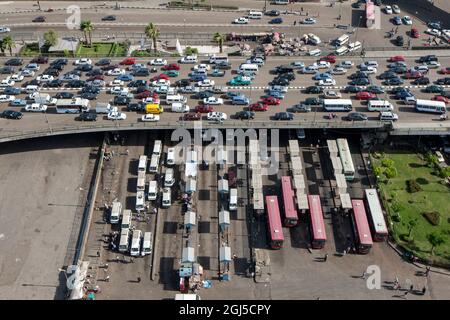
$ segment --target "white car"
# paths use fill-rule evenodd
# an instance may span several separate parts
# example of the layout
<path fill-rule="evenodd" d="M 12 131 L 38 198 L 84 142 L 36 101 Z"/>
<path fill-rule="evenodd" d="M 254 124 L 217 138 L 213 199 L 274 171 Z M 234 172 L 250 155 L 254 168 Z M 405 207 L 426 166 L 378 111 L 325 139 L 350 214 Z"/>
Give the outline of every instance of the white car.
<path fill-rule="evenodd" d="M 34 63 L 29 63 L 31 64 L 28 64 L 23 68 L 24 70 L 27 69 L 35 71 L 39 71 L 40 70 L 40 66 L 38 64 Z"/>
<path fill-rule="evenodd" d="M 2 26 L 0 28 L 0 33 L 9 33 L 11 31 L 10 28 Z"/>
<path fill-rule="evenodd" d="M 128 88 L 120 87 L 112 87 L 109 92 L 112 94 L 128 94 Z"/>
<path fill-rule="evenodd" d="M 20 70 L 20 75 L 24 76 L 25 77 L 34 77 L 35 75 L 35 71 L 29 69 L 25 69 L 21 71 Z"/>
<path fill-rule="evenodd" d="M 11 95 L 0 95 L 0 102 L 10 102 L 16 99 L 16 97 Z"/>
<path fill-rule="evenodd" d="M 141 117 L 141 121 L 144 122 L 156 122 L 160 120 L 160 116 L 159 115 L 151 114 L 146 114 Z"/>
<path fill-rule="evenodd" d="M 149 104 L 147 103 L 156 104 L 160 104 L 160 99 L 151 97 L 145 97 L 147 98 L 143 98 L 142 101 L 143 102 Z"/>
<path fill-rule="evenodd" d="M 404 24 L 407 25 L 412 25 L 412 18 L 409 16 L 404 16 L 403 19 L 402 18 Z"/>
<path fill-rule="evenodd" d="M 223 103 L 223 99 L 212 96 L 213 97 L 204 98 L 203 100 L 203 104 L 218 105 L 222 105 Z"/>
<path fill-rule="evenodd" d="M 240 17 L 234 20 L 234 24 L 248 24 L 249 20 L 245 17 Z"/>
<path fill-rule="evenodd" d="M 385 13 L 388 14 L 392 14 L 393 12 L 392 7 L 388 5 L 385 7 Z"/>
<path fill-rule="evenodd" d="M 380 112 L 380 113 L 379 117 L 381 121 L 397 121 L 399 117 L 397 116 L 399 115 L 390 111 L 383 111 L 385 112 Z"/>
<path fill-rule="evenodd" d="M 376 74 L 377 72 L 377 68 L 375 67 L 369 66 L 365 69 L 367 70 L 362 71 L 365 72 L 367 74 Z"/>
<path fill-rule="evenodd" d="M 31 103 L 33 104 L 27 104 L 24 109 L 27 112 L 46 112 L 48 108 L 48 106 L 43 104 L 35 103 Z"/>
<path fill-rule="evenodd" d="M 336 85 L 336 81 L 334 79 L 330 78 L 325 78 L 327 79 L 323 79 L 319 80 L 318 85 L 321 86 L 334 86 Z"/>
<path fill-rule="evenodd" d="M 163 66 L 167 65 L 167 60 L 159 58 L 155 58 L 157 59 L 153 59 L 150 61 L 150 65 L 157 66 Z"/>
<path fill-rule="evenodd" d="M 91 65 L 92 64 L 92 60 L 88 58 L 82 58 L 77 60 L 73 63 L 76 65 L 82 65 L 87 64 Z"/>
<path fill-rule="evenodd" d="M 118 76 L 124 74 L 125 74 L 126 71 L 122 69 L 118 68 L 114 68 L 116 69 L 109 70 L 107 71 L 107 75 Z"/>
<path fill-rule="evenodd" d="M 275 91 L 285 93 L 287 93 L 288 89 L 288 87 L 284 86 L 276 85 L 272 85 L 274 86 L 269 86 L 268 89 L 270 91 Z"/>
<path fill-rule="evenodd" d="M 113 87 L 122 86 L 124 85 L 124 81 L 117 79 L 112 80 L 114 81 L 109 82 L 108 86 Z"/>
<path fill-rule="evenodd" d="M 436 29 L 428 29 L 424 32 L 433 36 L 441 36 L 442 33 L 440 33 L 442 32 Z"/>
<path fill-rule="evenodd" d="M 354 66 L 354 63 L 353 62 L 349 60 L 344 60 L 346 61 L 342 61 L 337 65 L 340 67 L 342 67 L 348 69 Z"/>
<path fill-rule="evenodd" d="M 197 56 L 193 55 L 189 55 L 191 56 L 184 56 L 180 59 L 180 63 L 186 64 L 193 63 L 197 63 L 198 61 Z"/>
<path fill-rule="evenodd" d="M 399 14 L 401 12 L 399 6 L 395 4 L 392 6 L 393 11 L 395 14 Z"/>
<path fill-rule="evenodd" d="M 317 63 L 316 64 L 319 69 L 326 69 L 330 68 L 331 64 L 329 62 L 325 61 L 320 61 Z"/>
<path fill-rule="evenodd" d="M 199 65 L 195 65 L 193 69 L 195 71 L 209 71 L 210 69 L 210 65 L 206 64 L 197 64 Z"/>
<path fill-rule="evenodd" d="M 156 87 L 169 86 L 170 86 L 170 80 L 163 79 L 159 79 L 157 80 L 152 82 L 152 86 Z"/>
<path fill-rule="evenodd" d="M 110 120 L 125 120 L 127 116 L 126 115 L 125 113 L 121 112 L 114 111 L 109 113 L 108 112 L 107 118 Z"/>
<path fill-rule="evenodd" d="M 321 50 L 319 49 L 312 49 L 314 50 L 310 50 L 308 53 L 309 56 L 320 56 L 321 52 Z"/>
<path fill-rule="evenodd" d="M 341 93 L 337 91 L 331 90 L 324 90 L 323 94 L 324 96 L 324 98 L 333 99 L 337 99 L 342 97 Z"/>
<path fill-rule="evenodd" d="M 20 74 L 15 74 L 11 75 L 11 76 L 6 79 L 8 79 L 18 82 L 22 81 L 24 78 L 24 76 Z"/>
<path fill-rule="evenodd" d="M 0 82 L 0 87 L 7 87 L 14 86 L 15 83 L 16 82 L 10 79 L 5 79 Z"/>
<path fill-rule="evenodd" d="M 104 80 L 96 79 L 95 80 L 87 82 L 86 85 L 86 86 L 103 87 L 105 86 L 105 82 Z"/>
<path fill-rule="evenodd" d="M 213 80 L 207 79 L 203 79 L 205 80 L 199 81 L 197 82 L 197 86 L 200 87 L 211 87 L 215 85 L 215 81 Z"/>
<path fill-rule="evenodd" d="M 427 67 L 430 68 L 435 69 L 433 68 L 438 68 L 442 65 L 437 61 L 428 61 L 430 62 L 426 62 Z"/>
<path fill-rule="evenodd" d="M 346 74 L 347 71 L 348 70 L 343 67 L 336 66 L 336 67 L 331 70 L 331 73 L 335 75 L 341 75 Z"/>
<path fill-rule="evenodd" d="M 300 61 L 293 61 L 295 62 L 291 62 L 291 67 L 295 68 L 300 69 L 304 68 L 305 66 L 304 62 Z"/>
<path fill-rule="evenodd" d="M 362 63 L 361 63 L 359 67 L 362 68 L 371 66 L 374 67 L 378 67 L 378 62 L 374 61 L 366 61 Z"/>
<path fill-rule="evenodd" d="M 318 70 L 318 66 L 316 65 L 311 65 L 304 68 L 303 67 L 302 73 L 307 74 L 315 74 Z"/>
<path fill-rule="evenodd" d="M 48 75 L 44 74 L 39 76 L 35 79 L 39 82 L 49 82 L 54 80 L 54 77 L 50 75 Z"/>
<path fill-rule="evenodd" d="M 66 81 L 68 82 L 74 80 L 79 80 L 80 78 L 81 77 L 75 74 L 66 74 L 60 77 L 61 82 L 62 81 Z"/>
<path fill-rule="evenodd" d="M 209 112 L 207 115 L 207 120 L 223 121 L 227 119 L 227 115 L 225 113 L 221 112 Z"/>

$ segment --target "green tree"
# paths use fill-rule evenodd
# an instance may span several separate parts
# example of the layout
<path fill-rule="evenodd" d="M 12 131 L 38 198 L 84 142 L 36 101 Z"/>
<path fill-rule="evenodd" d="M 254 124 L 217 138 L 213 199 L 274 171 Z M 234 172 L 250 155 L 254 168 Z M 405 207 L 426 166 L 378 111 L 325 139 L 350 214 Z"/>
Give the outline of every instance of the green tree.
<path fill-rule="evenodd" d="M 435 248 L 445 243 L 445 239 L 443 234 L 436 231 L 433 232 L 427 235 L 427 239 L 430 243 L 432 247 L 431 248 L 431 254 L 434 255 L 434 252 Z"/>
<path fill-rule="evenodd" d="M 373 169 L 374 175 L 377 177 L 381 176 L 382 172 L 383 174 L 382 168 L 378 166 L 374 166 Z"/>
<path fill-rule="evenodd" d="M 8 50 L 9 51 L 11 56 L 12 56 L 12 50 L 15 46 L 15 42 L 14 41 L 10 35 L 8 35 L 3 38 L 1 46 L 3 47 L 2 52 L 4 52 L 4 50 Z"/>
<path fill-rule="evenodd" d="M 152 23 L 150 23 L 146 26 L 145 31 L 145 35 L 150 39 L 153 41 L 153 47 L 155 54 L 157 51 L 157 38 L 159 37 L 160 33 L 159 29 Z"/>
<path fill-rule="evenodd" d="M 87 20 L 83 21 L 81 21 L 80 26 L 80 30 L 83 31 L 85 38 L 85 43 L 91 45 L 92 45 L 92 32 L 94 29 L 94 28 L 91 21 Z M 89 37 L 89 42 L 88 39 L 88 35 Z"/>
<path fill-rule="evenodd" d="M 386 158 L 382 160 L 381 163 L 383 167 L 389 168 L 393 166 L 394 165 L 394 161 L 392 159 Z"/>
<path fill-rule="evenodd" d="M 58 40 L 58 34 L 52 29 L 44 33 L 44 35 L 45 45 L 49 47 L 56 45 Z"/>
<path fill-rule="evenodd" d="M 384 172 L 385 176 L 389 179 L 391 179 L 397 176 L 397 171 L 396 169 L 392 167 L 387 167 L 389 168 L 386 168 Z"/>
<path fill-rule="evenodd" d="M 408 237 L 409 238 L 411 237 L 413 229 L 417 226 L 418 220 L 419 219 L 412 219 L 414 220 L 409 220 L 408 223 L 409 230 Z"/>
<path fill-rule="evenodd" d="M 223 51 L 223 44 L 225 40 L 225 38 L 222 33 L 216 32 L 213 37 L 214 41 L 218 44 L 220 51 L 221 54 Z"/>

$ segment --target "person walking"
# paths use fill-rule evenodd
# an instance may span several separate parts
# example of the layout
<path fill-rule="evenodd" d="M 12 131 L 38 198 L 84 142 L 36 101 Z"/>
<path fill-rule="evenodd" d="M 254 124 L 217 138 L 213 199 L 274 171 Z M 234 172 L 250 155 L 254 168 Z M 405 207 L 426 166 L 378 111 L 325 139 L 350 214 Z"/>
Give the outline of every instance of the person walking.
<path fill-rule="evenodd" d="M 110 277 L 111 276 L 107 275 L 104 280 L 105 282 L 109 282 L 110 278 Z"/>
<path fill-rule="evenodd" d="M 407 291 L 405 291 L 404 296 L 403 295 L 404 299 L 407 299 L 407 296 L 409 292 Z"/>
<path fill-rule="evenodd" d="M 295 19 L 293 25 L 296 26 L 296 22 L 297 23 Z"/>
<path fill-rule="evenodd" d="M 323 261 L 326 262 L 328 257 L 328 254 L 325 254 Z"/>
<path fill-rule="evenodd" d="M 137 277 L 137 282 L 140 283 L 141 281 L 141 277 Z"/>
<path fill-rule="evenodd" d="M 364 271 L 361 277 L 363 279 L 365 279 L 367 275 L 365 271 Z"/>
<path fill-rule="evenodd" d="M 422 290 L 422 295 L 425 295 L 426 291 L 426 287 L 424 286 Z"/>
<path fill-rule="evenodd" d="M 425 275 L 427 278 L 429 276 L 430 270 L 431 269 L 428 265 L 426 268 Z"/>

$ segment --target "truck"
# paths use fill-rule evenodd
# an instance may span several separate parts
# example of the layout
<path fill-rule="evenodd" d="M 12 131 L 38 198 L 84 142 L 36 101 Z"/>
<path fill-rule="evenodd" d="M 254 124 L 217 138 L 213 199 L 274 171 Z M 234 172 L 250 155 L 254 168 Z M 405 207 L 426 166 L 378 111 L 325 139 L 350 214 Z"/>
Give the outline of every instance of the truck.
<path fill-rule="evenodd" d="M 36 92 L 31 94 L 30 93 L 30 98 L 35 100 L 34 101 L 34 102 L 39 104 L 54 105 L 56 104 L 58 100 L 57 99 L 52 97 L 48 94 Z"/>
<path fill-rule="evenodd" d="M 97 102 L 95 106 L 95 112 L 98 114 L 107 114 L 114 111 L 117 111 L 117 107 L 112 107 L 110 103 L 98 102 Z"/>

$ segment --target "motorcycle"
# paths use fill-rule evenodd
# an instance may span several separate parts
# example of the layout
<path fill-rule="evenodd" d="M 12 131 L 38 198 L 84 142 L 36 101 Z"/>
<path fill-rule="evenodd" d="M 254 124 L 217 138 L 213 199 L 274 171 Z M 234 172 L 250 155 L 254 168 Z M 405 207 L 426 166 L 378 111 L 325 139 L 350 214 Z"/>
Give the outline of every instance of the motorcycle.
<path fill-rule="evenodd" d="M 440 116 L 440 120 L 443 121 L 448 119 L 448 115 L 447 114 L 443 114 L 441 115 Z"/>
<path fill-rule="evenodd" d="M 329 113 L 327 117 L 329 119 L 333 119 L 337 118 L 337 115 L 334 113 Z"/>

